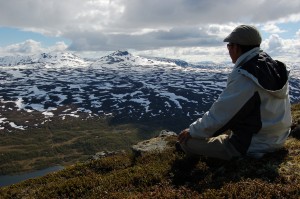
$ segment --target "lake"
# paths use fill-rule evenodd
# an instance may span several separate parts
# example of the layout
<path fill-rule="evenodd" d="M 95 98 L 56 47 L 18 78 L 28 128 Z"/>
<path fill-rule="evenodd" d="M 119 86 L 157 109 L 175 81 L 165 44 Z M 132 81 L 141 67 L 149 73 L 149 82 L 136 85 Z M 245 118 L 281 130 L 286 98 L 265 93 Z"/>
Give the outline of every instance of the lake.
<path fill-rule="evenodd" d="M 61 170 L 65 167 L 62 166 L 55 166 L 44 169 L 32 172 L 22 174 L 18 175 L 8 175 L 0 176 L 0 187 L 6 186 L 21 182 L 22 181 L 32 178 L 34 178 L 38 177 L 43 176 L 49 173 Z"/>

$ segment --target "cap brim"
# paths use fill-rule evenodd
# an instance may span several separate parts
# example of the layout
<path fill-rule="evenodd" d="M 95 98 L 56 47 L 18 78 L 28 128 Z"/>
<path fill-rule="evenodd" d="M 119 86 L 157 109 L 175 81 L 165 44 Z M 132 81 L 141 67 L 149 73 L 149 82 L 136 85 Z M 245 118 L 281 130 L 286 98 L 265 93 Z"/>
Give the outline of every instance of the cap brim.
<path fill-rule="evenodd" d="M 229 34 L 223 41 L 224 42 L 230 42 L 231 40 L 231 38 Z"/>

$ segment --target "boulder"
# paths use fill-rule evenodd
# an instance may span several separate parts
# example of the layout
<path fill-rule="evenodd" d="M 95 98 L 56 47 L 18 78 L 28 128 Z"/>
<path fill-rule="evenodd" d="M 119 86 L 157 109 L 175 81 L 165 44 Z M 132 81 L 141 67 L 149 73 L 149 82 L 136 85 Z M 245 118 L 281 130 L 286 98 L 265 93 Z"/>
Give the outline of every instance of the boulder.
<path fill-rule="evenodd" d="M 152 138 L 148 140 L 142 141 L 131 147 L 133 152 L 137 155 L 143 155 L 144 153 L 153 152 L 160 152 L 168 148 L 172 148 L 166 144 L 168 143 L 167 138 L 170 137 L 177 137 L 177 134 L 171 131 L 164 130 L 160 132 L 159 136 Z"/>

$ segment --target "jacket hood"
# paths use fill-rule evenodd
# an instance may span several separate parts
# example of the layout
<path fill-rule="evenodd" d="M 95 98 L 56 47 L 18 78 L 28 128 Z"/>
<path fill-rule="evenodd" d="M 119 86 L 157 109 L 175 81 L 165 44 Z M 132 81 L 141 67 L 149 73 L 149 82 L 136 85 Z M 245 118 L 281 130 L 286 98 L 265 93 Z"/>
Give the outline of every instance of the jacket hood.
<path fill-rule="evenodd" d="M 240 63 L 238 67 L 240 72 L 241 73 L 249 77 L 259 86 L 274 96 L 280 98 L 285 98 L 288 94 L 289 90 L 288 89 L 288 78 L 289 72 L 287 69 L 285 64 L 279 61 L 272 59 L 266 52 L 254 50 L 247 55 Z"/>

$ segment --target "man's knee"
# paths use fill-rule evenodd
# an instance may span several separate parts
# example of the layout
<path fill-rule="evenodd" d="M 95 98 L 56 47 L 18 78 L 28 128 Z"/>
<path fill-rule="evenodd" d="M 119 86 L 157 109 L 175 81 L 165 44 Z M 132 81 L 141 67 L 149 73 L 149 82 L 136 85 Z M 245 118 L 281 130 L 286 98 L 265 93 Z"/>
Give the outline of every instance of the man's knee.
<path fill-rule="evenodd" d="M 182 150 L 188 155 L 194 155 L 210 157 L 226 160 L 229 160 L 235 157 L 241 156 L 241 154 L 230 144 L 228 135 L 220 135 L 220 136 L 209 138 L 203 139 L 191 138 L 186 142 L 182 144 L 181 145 Z"/>

